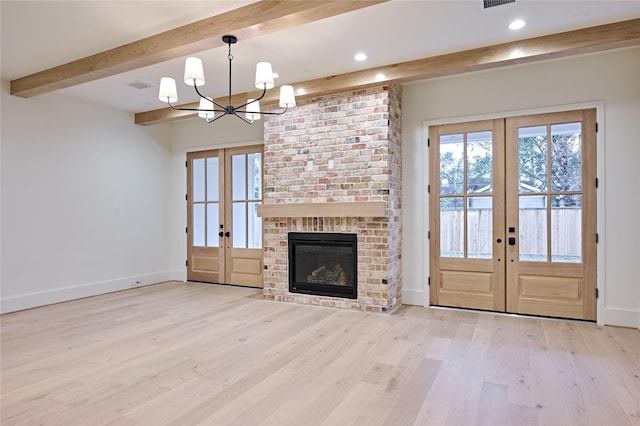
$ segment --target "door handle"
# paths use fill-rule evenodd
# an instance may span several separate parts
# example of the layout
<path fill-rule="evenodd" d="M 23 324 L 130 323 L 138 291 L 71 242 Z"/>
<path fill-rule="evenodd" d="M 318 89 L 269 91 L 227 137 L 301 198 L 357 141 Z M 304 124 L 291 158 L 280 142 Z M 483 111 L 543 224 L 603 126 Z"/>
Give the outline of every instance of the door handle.
<path fill-rule="evenodd" d="M 515 245 L 516 243 L 516 238 L 514 237 L 509 237 L 508 240 L 508 244 L 511 245 Z"/>
<path fill-rule="evenodd" d="M 224 233 L 225 237 L 230 237 L 230 232 L 228 231 Z"/>
<path fill-rule="evenodd" d="M 221 231 L 218 233 L 219 237 L 223 237 L 224 235 L 225 234 Z"/>

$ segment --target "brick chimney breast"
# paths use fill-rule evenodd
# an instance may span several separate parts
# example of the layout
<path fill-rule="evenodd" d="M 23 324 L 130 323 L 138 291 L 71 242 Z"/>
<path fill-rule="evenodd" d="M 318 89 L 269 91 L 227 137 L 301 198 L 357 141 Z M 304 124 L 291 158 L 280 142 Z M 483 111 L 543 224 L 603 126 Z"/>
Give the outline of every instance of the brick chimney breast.
<path fill-rule="evenodd" d="M 378 217 L 263 217 L 264 285 L 265 299 L 376 312 L 390 312 L 401 305 L 401 85 L 389 85 L 300 100 L 294 109 L 281 116 L 265 116 L 264 167 L 264 204 L 341 203 L 361 203 L 386 202 L 385 214 Z M 356 300 L 294 293 L 289 292 L 287 240 L 289 232 L 332 232 L 357 234 L 358 296 Z"/>

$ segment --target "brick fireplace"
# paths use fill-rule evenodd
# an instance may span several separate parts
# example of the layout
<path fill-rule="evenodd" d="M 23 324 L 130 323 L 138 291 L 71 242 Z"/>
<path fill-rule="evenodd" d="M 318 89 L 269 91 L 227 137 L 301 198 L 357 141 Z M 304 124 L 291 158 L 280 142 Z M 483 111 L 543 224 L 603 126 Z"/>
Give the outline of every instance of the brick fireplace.
<path fill-rule="evenodd" d="M 394 85 L 375 87 L 299 101 L 294 111 L 281 116 L 265 116 L 264 173 L 264 197 L 258 213 L 263 219 L 264 253 L 264 297 L 273 300 L 378 312 L 390 312 L 401 304 L 401 107 L 401 86 Z M 348 233 L 357 235 L 357 298 L 353 299 L 320 295 L 289 292 L 288 235 L 292 233 Z"/>

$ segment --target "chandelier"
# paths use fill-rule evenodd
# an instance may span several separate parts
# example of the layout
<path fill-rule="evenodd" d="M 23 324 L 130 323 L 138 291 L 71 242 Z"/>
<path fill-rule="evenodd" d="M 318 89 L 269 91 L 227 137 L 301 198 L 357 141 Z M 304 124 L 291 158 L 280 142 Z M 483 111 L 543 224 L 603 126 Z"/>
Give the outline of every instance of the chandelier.
<path fill-rule="evenodd" d="M 250 124 L 261 118 L 261 114 L 272 115 L 282 115 L 290 108 L 296 105 L 293 87 L 289 85 L 281 85 L 280 92 L 279 106 L 285 109 L 279 112 L 261 112 L 259 102 L 265 95 L 267 90 L 274 87 L 274 82 L 271 64 L 267 62 L 259 62 L 256 66 L 255 88 L 262 90 L 262 94 L 256 99 L 248 99 L 246 103 L 238 106 L 231 105 L 232 99 L 231 85 L 233 57 L 231 53 L 231 45 L 237 43 L 237 37 L 230 35 L 224 35 L 221 40 L 228 45 L 229 81 L 228 105 L 224 106 L 217 103 L 210 97 L 204 96 L 197 87 L 205 84 L 203 68 L 201 59 L 196 57 L 187 57 L 185 65 L 184 80 L 185 84 L 192 86 L 200 98 L 199 108 L 188 108 L 178 107 L 173 104 L 178 101 L 175 79 L 168 77 L 161 77 L 159 96 L 160 101 L 166 102 L 173 109 L 183 111 L 193 111 L 198 112 L 198 116 L 205 119 L 209 123 L 213 122 L 226 115 L 233 115 Z"/>

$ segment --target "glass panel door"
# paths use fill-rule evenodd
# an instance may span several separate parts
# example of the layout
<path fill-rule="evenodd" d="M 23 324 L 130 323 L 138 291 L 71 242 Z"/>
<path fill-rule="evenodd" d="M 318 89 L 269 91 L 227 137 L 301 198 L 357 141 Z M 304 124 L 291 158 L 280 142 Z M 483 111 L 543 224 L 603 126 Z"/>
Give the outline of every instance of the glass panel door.
<path fill-rule="evenodd" d="M 585 110 L 511 118 L 507 119 L 507 220 L 509 244 L 507 254 L 507 310 L 511 312 L 595 320 L 595 110 Z"/>
<path fill-rule="evenodd" d="M 257 216 L 257 206 L 262 203 L 262 146 L 228 149 L 225 156 L 228 169 L 226 174 L 229 187 L 229 198 L 228 202 L 231 207 L 227 212 L 227 226 L 230 231 L 230 237 L 227 242 L 227 255 L 226 260 L 227 278 L 229 283 L 258 287 L 262 287 L 262 219 Z"/>
<path fill-rule="evenodd" d="M 501 217 L 495 214 L 495 208 L 502 208 L 504 204 L 503 182 L 500 178 L 503 165 L 501 150 L 496 149 L 504 139 L 503 120 L 489 121 L 430 127 L 432 182 L 436 182 L 431 189 L 431 245 L 437 247 L 438 256 L 431 256 L 431 268 L 439 272 L 431 275 L 431 300 L 440 305 L 469 307 L 494 310 L 504 309 L 503 259 L 504 251 Z"/>
<path fill-rule="evenodd" d="M 188 207 L 187 240 L 187 279 L 192 281 L 215 282 L 221 282 L 223 267 L 220 263 L 221 251 L 221 241 L 219 235 L 222 224 L 220 220 L 222 205 L 220 197 L 221 177 L 220 168 L 221 152 L 216 150 L 201 152 L 187 154 L 187 203 Z"/>

